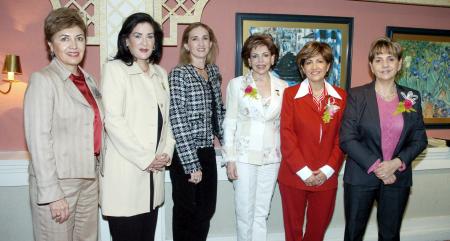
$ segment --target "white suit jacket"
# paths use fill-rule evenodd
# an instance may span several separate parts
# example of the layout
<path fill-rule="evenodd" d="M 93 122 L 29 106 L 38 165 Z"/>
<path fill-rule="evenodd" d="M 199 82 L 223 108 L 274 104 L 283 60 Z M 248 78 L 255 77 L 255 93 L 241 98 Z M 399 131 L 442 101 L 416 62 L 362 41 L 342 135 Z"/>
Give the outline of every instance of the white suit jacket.
<path fill-rule="evenodd" d="M 28 149 L 31 155 L 31 162 L 29 168 L 29 174 L 37 180 L 38 203 L 42 204 L 52 202 L 63 198 L 64 194 L 59 184 L 59 179 L 70 178 L 96 178 L 96 169 L 97 161 L 94 157 L 94 128 L 93 124 L 94 112 L 91 106 L 73 82 L 69 79 L 70 73 L 55 57 L 48 66 L 31 75 L 24 99 L 24 114 L 25 132 Z M 80 68 L 91 92 L 96 101 L 103 120 L 101 96 L 92 77 Z"/>
<path fill-rule="evenodd" d="M 156 64 L 150 65 L 149 73 L 144 73 L 135 62 L 131 67 L 119 60 L 114 60 L 105 64 L 103 70 L 101 88 L 105 110 L 105 124 L 106 134 L 103 172 L 100 178 L 100 201 L 103 214 L 107 216 L 130 216 L 150 211 L 150 174 L 145 170 L 154 159 L 156 154 L 167 153 L 171 158 L 175 143 L 169 121 L 169 89 L 166 71 Z M 164 200 L 164 172 L 154 173 L 153 179 L 154 183 L 154 197 L 153 208 L 161 205 Z M 160 108 L 163 120 L 163 124 L 159 143 L 157 143 L 158 121 L 158 107 Z"/>
<path fill-rule="evenodd" d="M 280 145 L 280 113 L 284 89 L 289 85 L 284 81 L 279 79 L 270 73 L 271 89 L 270 104 L 266 104 L 258 92 L 254 97 L 244 93 L 247 88 L 258 90 L 250 72 L 246 75 L 235 78 L 230 81 L 227 88 L 226 109 L 225 121 L 223 122 L 224 134 L 223 156 L 225 161 L 237 161 L 251 164 L 260 165 L 280 162 L 281 158 Z"/>

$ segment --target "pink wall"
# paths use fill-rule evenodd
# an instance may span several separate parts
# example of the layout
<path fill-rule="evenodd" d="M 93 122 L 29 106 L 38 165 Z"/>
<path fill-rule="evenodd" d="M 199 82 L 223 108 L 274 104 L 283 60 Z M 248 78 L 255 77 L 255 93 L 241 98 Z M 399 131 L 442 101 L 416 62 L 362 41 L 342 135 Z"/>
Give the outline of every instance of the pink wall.
<path fill-rule="evenodd" d="M 450 8 L 429 7 L 339 0 L 233 0 L 210 0 L 206 7 L 201 20 L 210 25 L 214 30 L 219 40 L 220 52 L 218 64 L 221 69 L 225 82 L 234 77 L 235 49 L 235 12 L 252 13 L 268 13 L 354 17 L 354 27 L 352 61 L 352 86 L 357 86 L 369 82 L 367 63 L 367 55 L 370 43 L 374 39 L 385 34 L 386 25 L 395 26 L 446 29 L 450 29 Z M 43 21 L 51 8 L 50 1 L 38 0 L 16 0 L 14 1 L 0 1 L 0 34 L 1 38 L 0 53 L 0 62 L 2 66 L 5 53 L 14 53 L 21 56 L 22 66 L 24 73 L 19 79 L 26 82 L 30 74 L 48 64 L 43 33 Z M 0 95 L 0 151 L 7 150 L 25 150 L 25 145 L 23 136 L 21 106 L 25 84 L 13 86 L 14 95 Z M 84 67 L 96 77 L 100 77 L 99 48 L 94 46 L 87 48 L 86 60 Z M 166 47 L 161 65 L 169 70 L 176 65 L 178 56 L 178 47 Z M 428 135 L 433 137 L 450 138 L 450 130 L 429 130 Z M 179 28 L 178 32 L 180 38 L 183 28 Z M 1 85 L 2 90 L 6 87 Z"/>

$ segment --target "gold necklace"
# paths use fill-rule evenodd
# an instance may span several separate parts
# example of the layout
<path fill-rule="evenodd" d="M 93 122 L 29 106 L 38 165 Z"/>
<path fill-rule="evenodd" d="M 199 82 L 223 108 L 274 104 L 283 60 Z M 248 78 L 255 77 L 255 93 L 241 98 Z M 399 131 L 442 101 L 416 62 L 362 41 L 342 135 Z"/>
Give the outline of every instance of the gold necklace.
<path fill-rule="evenodd" d="M 196 66 L 192 64 L 192 65 L 195 69 L 203 71 L 204 69 L 205 71 L 206 66 L 205 66 L 202 68 Z"/>

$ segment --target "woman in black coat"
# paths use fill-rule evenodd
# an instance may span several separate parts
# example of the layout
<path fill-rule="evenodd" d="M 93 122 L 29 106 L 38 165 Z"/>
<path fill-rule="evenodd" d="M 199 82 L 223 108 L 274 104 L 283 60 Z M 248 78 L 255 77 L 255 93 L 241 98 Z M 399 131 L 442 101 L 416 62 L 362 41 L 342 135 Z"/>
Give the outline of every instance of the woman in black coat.
<path fill-rule="evenodd" d="M 340 145 L 343 151 L 348 154 L 344 177 L 344 195 L 345 217 L 346 223 L 344 240 L 349 241 L 362 240 L 375 199 L 378 205 L 377 214 L 379 240 L 400 240 L 400 227 L 412 184 L 412 161 L 425 149 L 427 142 L 422 113 L 420 93 L 415 90 L 396 84 L 395 79 L 402 66 L 402 49 L 400 45 L 387 38 L 381 38 L 372 43 L 369 55 L 369 66 L 376 79 L 370 83 L 350 90 L 347 101 L 347 106 L 343 119 L 340 135 Z"/>

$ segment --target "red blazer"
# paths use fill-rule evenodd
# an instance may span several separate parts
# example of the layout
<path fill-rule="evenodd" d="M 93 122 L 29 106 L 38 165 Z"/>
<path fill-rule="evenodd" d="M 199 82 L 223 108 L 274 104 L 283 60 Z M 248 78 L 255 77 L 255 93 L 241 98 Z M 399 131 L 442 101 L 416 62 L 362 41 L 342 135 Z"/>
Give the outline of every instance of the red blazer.
<path fill-rule="evenodd" d="M 334 90 L 342 99 L 331 96 L 329 92 L 322 102 L 322 110 L 318 111 L 311 94 L 307 94 L 302 97 L 296 97 L 301 85 L 298 85 L 287 88 L 284 93 L 281 114 L 281 122 L 280 126 L 282 159 L 278 179 L 279 182 L 285 185 L 304 190 L 317 191 L 329 190 L 337 187 L 337 178 L 343 162 L 343 154 L 339 146 L 339 131 L 345 107 L 346 99 L 346 94 L 344 90 L 338 87 L 331 86 L 327 83 L 327 89 Z M 327 165 L 334 169 L 333 175 L 323 184 L 319 186 L 308 187 L 296 173 L 307 165 L 313 172 L 325 165 Z M 334 104 L 340 107 L 328 124 L 321 120 L 328 100 L 334 101 Z M 322 124 L 322 137 L 319 143 L 321 126 Z"/>

